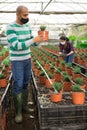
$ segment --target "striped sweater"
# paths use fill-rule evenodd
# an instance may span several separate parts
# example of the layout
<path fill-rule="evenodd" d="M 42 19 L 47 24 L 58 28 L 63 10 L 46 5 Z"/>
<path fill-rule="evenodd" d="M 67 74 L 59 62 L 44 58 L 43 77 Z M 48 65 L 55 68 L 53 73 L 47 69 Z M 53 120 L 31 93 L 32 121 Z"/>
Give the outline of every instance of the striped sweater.
<path fill-rule="evenodd" d="M 33 38 L 31 29 L 30 28 L 29 23 L 27 24 L 20 25 L 14 22 L 15 23 L 8 24 L 6 30 L 7 40 L 9 44 L 10 50 L 10 59 L 13 60 L 25 60 L 31 57 L 30 54 L 30 46 L 33 42 L 33 41 L 32 37 Z"/>

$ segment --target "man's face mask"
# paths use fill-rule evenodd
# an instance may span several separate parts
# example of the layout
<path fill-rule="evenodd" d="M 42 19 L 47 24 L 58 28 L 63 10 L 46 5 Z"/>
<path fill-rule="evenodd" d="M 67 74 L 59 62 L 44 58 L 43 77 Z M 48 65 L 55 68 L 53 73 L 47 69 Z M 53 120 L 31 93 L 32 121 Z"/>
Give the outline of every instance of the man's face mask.
<path fill-rule="evenodd" d="M 23 19 L 22 17 L 20 21 L 24 24 L 26 24 L 29 20 L 29 18 L 24 19 L 24 17 Z"/>
<path fill-rule="evenodd" d="M 63 45 L 65 45 L 65 41 L 60 43 Z"/>

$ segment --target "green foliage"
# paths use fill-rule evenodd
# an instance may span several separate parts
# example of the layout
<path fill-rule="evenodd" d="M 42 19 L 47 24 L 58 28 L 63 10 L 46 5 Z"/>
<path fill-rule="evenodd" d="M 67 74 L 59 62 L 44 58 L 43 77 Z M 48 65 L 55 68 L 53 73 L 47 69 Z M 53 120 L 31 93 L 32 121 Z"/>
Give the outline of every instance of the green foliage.
<path fill-rule="evenodd" d="M 48 75 L 51 80 L 53 78 L 53 74 L 49 72 L 48 71 Z"/>
<path fill-rule="evenodd" d="M 74 68 L 74 73 L 79 74 L 81 73 L 81 71 L 80 67 L 76 66 Z"/>
<path fill-rule="evenodd" d="M 56 75 L 57 74 L 61 72 L 61 68 L 59 66 L 55 71 Z"/>
<path fill-rule="evenodd" d="M 66 67 L 69 68 L 73 67 L 72 66 L 72 64 L 70 63 L 66 63 Z"/>
<path fill-rule="evenodd" d="M 63 80 L 69 82 L 70 81 L 70 77 L 67 73 L 66 75 L 63 75 Z"/>
<path fill-rule="evenodd" d="M 40 76 L 44 76 L 45 74 L 43 70 L 40 72 Z"/>
<path fill-rule="evenodd" d="M 6 76 L 2 73 L 0 73 L 0 79 L 4 79 Z"/>
<path fill-rule="evenodd" d="M 80 85 L 84 84 L 83 83 L 83 79 L 79 77 L 77 78 L 75 78 L 75 83 L 76 83 Z"/>
<path fill-rule="evenodd" d="M 53 87 L 55 91 L 56 90 L 59 92 L 61 89 L 62 91 L 63 85 L 61 82 L 54 82 L 52 86 L 52 89 Z"/>
<path fill-rule="evenodd" d="M 45 25 L 41 25 L 40 28 L 41 31 L 43 31 L 47 28 L 46 27 Z"/>
<path fill-rule="evenodd" d="M 65 65 L 66 64 L 64 60 L 63 59 L 60 63 L 60 64 Z"/>
<path fill-rule="evenodd" d="M 76 40 L 76 36 L 74 35 L 70 35 L 69 38 L 70 41 L 74 42 Z"/>
<path fill-rule="evenodd" d="M 8 57 L 6 58 L 1 62 L 5 65 L 5 67 L 9 66 L 10 62 L 10 58 Z"/>
<path fill-rule="evenodd" d="M 77 47 L 80 48 L 87 48 L 87 41 L 81 42 L 83 41 L 79 41 L 78 43 L 77 41 Z"/>
<path fill-rule="evenodd" d="M 72 86 L 72 91 L 75 92 L 82 92 L 83 91 L 81 87 L 79 87 L 81 86 L 76 84 Z"/>
<path fill-rule="evenodd" d="M 87 71 L 85 74 L 87 78 Z"/>

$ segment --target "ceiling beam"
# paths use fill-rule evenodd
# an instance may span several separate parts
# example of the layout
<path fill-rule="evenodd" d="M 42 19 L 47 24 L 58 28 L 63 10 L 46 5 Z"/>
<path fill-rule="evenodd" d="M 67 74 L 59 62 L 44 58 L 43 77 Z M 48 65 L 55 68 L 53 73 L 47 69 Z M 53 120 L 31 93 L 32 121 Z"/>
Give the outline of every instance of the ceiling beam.
<path fill-rule="evenodd" d="M 45 10 L 44 15 L 57 14 L 87 14 L 87 11 L 81 12 L 83 11 L 68 11 L 70 12 L 64 11 L 65 12 L 61 11 L 57 12 L 59 11 L 46 11 Z M 0 13 L 16 13 L 16 11 L 0 11 Z M 41 11 L 29 11 L 29 13 L 40 14 L 41 14 Z"/>
<path fill-rule="evenodd" d="M 22 2 L 24 1 L 19 1 L 15 2 L 14 0 L 14 2 L 12 1 L 8 2 L 10 1 L 5 1 L 3 2 L 4 1 L 0 2 L 0 4 L 13 4 L 18 3 L 18 4 L 22 3 L 26 3 L 24 4 L 28 3 L 26 4 L 31 3 L 31 4 L 34 3 L 48 3 L 48 1 L 28 1 Z M 87 2 L 83 1 L 85 2 L 77 2 L 73 1 L 75 2 L 71 1 L 70 2 L 66 1 L 55 1 L 57 0 L 53 1 L 53 3 L 61 3 L 65 4 L 63 3 L 68 4 L 87 4 Z"/>

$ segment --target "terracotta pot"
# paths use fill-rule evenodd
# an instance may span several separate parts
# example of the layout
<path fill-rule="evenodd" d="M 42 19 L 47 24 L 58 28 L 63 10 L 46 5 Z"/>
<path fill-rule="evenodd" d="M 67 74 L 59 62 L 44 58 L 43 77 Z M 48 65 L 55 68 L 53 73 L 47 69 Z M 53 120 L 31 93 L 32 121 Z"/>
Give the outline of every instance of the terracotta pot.
<path fill-rule="evenodd" d="M 52 85 L 50 83 L 48 79 L 46 79 L 45 82 L 46 88 L 51 88 Z M 55 79 L 50 79 L 53 84 L 55 81 Z"/>
<path fill-rule="evenodd" d="M 87 69 L 87 60 L 85 63 L 84 61 L 84 65 Z"/>
<path fill-rule="evenodd" d="M 43 36 L 44 37 L 47 42 L 49 38 L 49 32 L 47 31 L 43 31 L 39 30 L 38 33 L 39 36 Z"/>
<path fill-rule="evenodd" d="M 77 78 L 81 76 L 81 74 L 77 74 L 73 72 L 72 75 L 73 79 Z"/>
<path fill-rule="evenodd" d="M 54 73 L 55 69 L 54 68 L 50 68 L 50 71 L 49 69 L 50 73 Z"/>
<path fill-rule="evenodd" d="M 78 58 L 76 57 L 75 56 L 73 60 L 76 64 L 78 62 Z"/>
<path fill-rule="evenodd" d="M 46 78 L 44 76 L 40 76 L 39 79 L 40 84 L 45 84 L 45 82 Z"/>
<path fill-rule="evenodd" d="M 61 56 L 58 57 L 59 61 L 62 61 L 64 58 Z"/>
<path fill-rule="evenodd" d="M 36 69 L 35 72 L 35 76 L 37 76 L 37 78 L 40 74 L 40 70 Z"/>
<path fill-rule="evenodd" d="M 60 62 L 57 62 L 55 64 L 57 68 L 60 64 Z"/>
<path fill-rule="evenodd" d="M 64 81 L 63 84 L 63 90 L 66 91 L 71 91 L 72 83 L 70 82 Z"/>
<path fill-rule="evenodd" d="M 64 71 L 66 70 L 66 66 L 61 64 L 60 66 L 63 72 Z"/>
<path fill-rule="evenodd" d="M 67 73 L 71 76 L 72 74 L 72 69 L 70 68 L 66 68 Z"/>
<path fill-rule="evenodd" d="M 51 101 L 54 102 L 58 102 L 62 101 L 62 91 L 61 91 L 57 94 L 51 94 L 50 97 Z"/>
<path fill-rule="evenodd" d="M 79 104 L 77 105 L 84 104 L 85 100 L 85 93 L 83 92 L 72 92 L 72 103 L 75 104 Z"/>
<path fill-rule="evenodd" d="M 51 66 L 49 64 L 45 64 L 44 67 L 46 69 L 47 69 Z"/>
<path fill-rule="evenodd" d="M 55 81 L 59 81 L 59 83 L 62 79 L 62 75 L 60 73 L 58 74 L 55 73 L 54 77 L 55 79 Z"/>
<path fill-rule="evenodd" d="M 7 86 L 7 82 L 6 78 L 4 79 L 0 79 L 0 87 L 2 88 Z"/>

